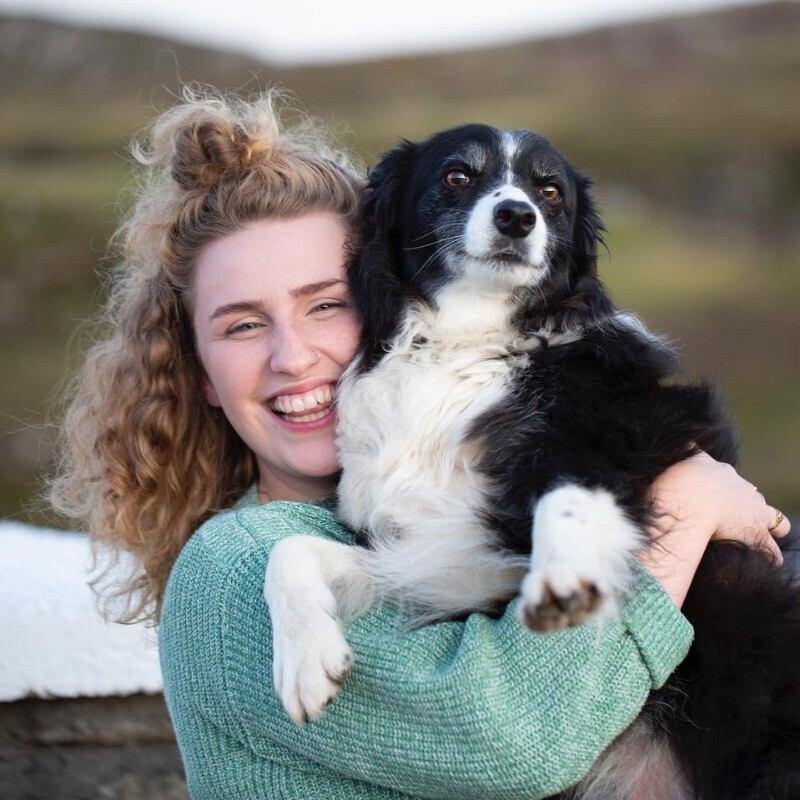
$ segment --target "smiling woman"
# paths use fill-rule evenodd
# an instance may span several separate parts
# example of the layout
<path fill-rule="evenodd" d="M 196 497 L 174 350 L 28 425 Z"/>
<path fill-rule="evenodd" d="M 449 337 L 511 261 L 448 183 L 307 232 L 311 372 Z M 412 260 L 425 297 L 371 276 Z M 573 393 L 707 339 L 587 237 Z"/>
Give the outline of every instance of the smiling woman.
<path fill-rule="evenodd" d="M 355 347 L 359 329 L 348 303 L 344 267 L 350 248 L 363 180 L 326 131 L 303 119 L 290 132 L 281 130 L 278 93 L 269 93 L 253 102 L 187 93 L 186 101 L 160 115 L 146 140 L 132 147 L 145 175 L 137 203 L 117 234 L 120 260 L 109 279 L 110 302 L 102 320 L 113 332 L 90 351 L 65 419 L 62 461 L 50 494 L 55 507 L 90 530 L 100 554 L 108 553 L 114 566 L 118 547 L 135 554 L 136 572 L 124 581 L 115 576 L 116 594 L 129 604 L 125 618 L 157 617 L 171 565 L 195 528 L 212 514 L 231 505 L 257 480 L 266 496 L 284 500 L 329 495 L 339 468 L 335 458 L 333 413 L 314 421 L 295 417 L 294 402 L 306 404 L 310 390 L 329 394 Z M 311 496 L 302 492 L 297 470 L 304 463 L 313 468 Z M 265 441 L 274 436 L 281 449 L 268 461 Z M 332 408 L 328 397 L 314 411 Z"/>

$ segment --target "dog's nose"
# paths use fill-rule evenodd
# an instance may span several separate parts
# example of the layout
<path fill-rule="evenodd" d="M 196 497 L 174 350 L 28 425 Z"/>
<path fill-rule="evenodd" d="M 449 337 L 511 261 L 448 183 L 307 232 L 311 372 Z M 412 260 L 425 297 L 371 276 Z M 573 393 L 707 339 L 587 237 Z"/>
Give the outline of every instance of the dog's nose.
<path fill-rule="evenodd" d="M 497 205 L 494 210 L 494 224 L 500 233 L 511 238 L 525 238 L 533 229 L 536 222 L 536 215 L 532 206 L 524 201 L 514 200 L 505 200 Z"/>

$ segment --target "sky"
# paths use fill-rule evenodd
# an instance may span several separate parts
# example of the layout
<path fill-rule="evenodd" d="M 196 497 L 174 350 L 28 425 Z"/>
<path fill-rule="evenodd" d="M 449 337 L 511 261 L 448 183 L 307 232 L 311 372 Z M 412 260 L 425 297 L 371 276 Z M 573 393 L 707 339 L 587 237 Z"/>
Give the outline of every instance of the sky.
<path fill-rule="evenodd" d="M 504 0 L 500 6 L 477 0 L 405 0 L 384 5 L 366 0 L 281 0 L 226 0 L 225 4 L 199 2 L 195 0 L 0 0 L 0 13 L 41 16 L 81 24 L 146 31 L 194 43 L 235 50 L 275 64 L 292 66 L 477 47 L 572 32 L 619 22 L 738 5 L 753 5 L 767 0 L 565 0 L 559 4 L 548 0 Z"/>

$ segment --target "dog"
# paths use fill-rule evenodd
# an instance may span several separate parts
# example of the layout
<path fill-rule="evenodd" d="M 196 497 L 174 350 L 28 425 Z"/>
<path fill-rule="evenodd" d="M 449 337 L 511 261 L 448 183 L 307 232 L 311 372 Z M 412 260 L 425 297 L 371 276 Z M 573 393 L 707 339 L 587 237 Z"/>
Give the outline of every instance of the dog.
<path fill-rule="evenodd" d="M 476 123 L 441 132 L 419 143 L 403 141 L 371 170 L 365 197 L 361 251 L 350 266 L 349 280 L 364 329 L 359 354 L 340 382 L 337 399 L 342 470 L 337 515 L 360 538 L 357 548 L 297 535 L 278 543 L 270 559 L 264 588 L 275 635 L 274 685 L 294 722 L 319 716 L 334 697 L 353 660 L 338 619 L 384 599 L 399 605 L 414 623 L 462 617 L 473 611 L 497 613 L 517 594 L 524 623 L 536 633 L 560 629 L 614 611 L 630 585 L 632 563 L 656 520 L 647 489 L 663 470 L 701 450 L 728 464 L 736 459 L 736 435 L 713 385 L 681 382 L 678 353 L 634 316 L 615 307 L 596 270 L 604 229 L 592 196 L 590 182 L 551 143 L 531 131 L 504 131 Z M 696 631 L 690 655 L 662 689 L 653 693 L 639 719 L 604 754 L 586 780 L 560 797 L 571 800 L 800 799 L 800 681 L 800 589 L 790 569 L 735 542 L 710 544 L 683 609 Z M 645 755 L 675 777 L 671 786 L 645 787 L 629 768 Z"/>

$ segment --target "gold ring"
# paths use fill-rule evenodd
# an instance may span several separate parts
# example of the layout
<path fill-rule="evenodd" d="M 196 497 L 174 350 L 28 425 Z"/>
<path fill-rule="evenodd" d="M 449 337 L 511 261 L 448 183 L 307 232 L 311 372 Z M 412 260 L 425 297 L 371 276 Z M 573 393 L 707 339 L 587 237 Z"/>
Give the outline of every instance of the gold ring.
<path fill-rule="evenodd" d="M 779 527 L 783 521 L 785 515 L 781 511 L 776 509 L 776 516 L 775 520 L 772 525 L 767 528 L 770 533 Z"/>

